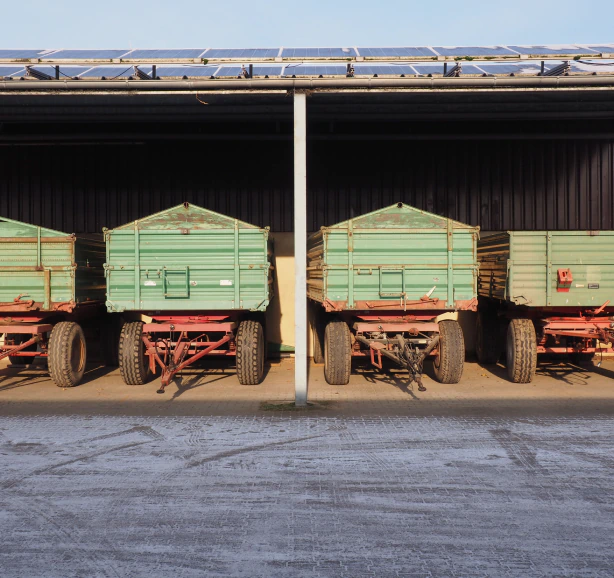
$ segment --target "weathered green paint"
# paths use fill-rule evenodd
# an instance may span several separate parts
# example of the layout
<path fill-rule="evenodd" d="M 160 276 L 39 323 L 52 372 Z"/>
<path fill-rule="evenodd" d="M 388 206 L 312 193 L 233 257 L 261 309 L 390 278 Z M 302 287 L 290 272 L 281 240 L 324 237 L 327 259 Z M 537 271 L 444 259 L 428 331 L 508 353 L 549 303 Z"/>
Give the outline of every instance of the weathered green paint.
<path fill-rule="evenodd" d="M 318 302 L 343 302 L 346 309 L 353 309 L 365 302 L 389 302 L 392 309 L 403 308 L 406 301 L 417 301 L 434 288 L 431 297 L 438 299 L 444 309 L 455 309 L 458 301 L 468 301 L 476 298 L 476 242 L 479 229 L 402 204 L 397 204 L 323 229 L 308 239 L 308 270 L 307 274 L 308 296 Z"/>
<path fill-rule="evenodd" d="M 485 237 L 478 242 L 478 255 L 480 263 L 478 290 L 480 296 L 510 301 L 516 304 L 534 307 L 597 307 L 609 300 L 614 301 L 614 231 L 511 231 Z M 559 291 L 558 269 L 570 269 L 573 279 L 569 292 Z"/>
<path fill-rule="evenodd" d="M 268 228 L 263 229 L 194 205 L 183 204 L 106 232 L 107 260 L 105 266 L 107 281 L 107 307 L 109 311 L 143 310 L 178 311 L 245 310 L 265 310 L 270 300 L 270 264 L 268 258 Z"/>
<path fill-rule="evenodd" d="M 95 302 L 104 302 L 105 292 L 103 264 L 104 260 L 104 246 L 102 242 L 0 217 L 0 313 L 23 309 L 26 302 L 33 302 L 32 310 L 70 309 L 73 305 Z"/>

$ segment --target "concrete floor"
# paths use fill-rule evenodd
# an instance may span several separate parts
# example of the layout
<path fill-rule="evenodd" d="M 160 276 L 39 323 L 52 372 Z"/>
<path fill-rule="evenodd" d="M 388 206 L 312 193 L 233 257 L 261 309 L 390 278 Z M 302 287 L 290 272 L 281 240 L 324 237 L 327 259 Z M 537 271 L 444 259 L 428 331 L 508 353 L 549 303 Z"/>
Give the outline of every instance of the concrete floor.
<path fill-rule="evenodd" d="M 322 365 L 310 365 L 309 399 L 317 404 L 308 411 L 329 415 L 476 415 L 508 415 L 581 413 L 614 409 L 614 361 L 606 360 L 600 368 L 593 365 L 580 367 L 564 361 L 540 363 L 535 381 L 530 384 L 512 384 L 507 379 L 503 365 L 483 367 L 474 362 L 467 362 L 461 382 L 455 385 L 443 385 L 433 379 L 427 365 L 425 381 L 427 392 L 419 392 L 416 386 L 407 386 L 406 373 L 392 369 L 382 372 L 364 364 L 355 364 L 350 384 L 346 386 L 330 386 L 325 382 Z M 28 369 L 11 369 L 6 362 L 0 362 L 0 414 L 6 415 L 59 414 L 160 415 L 262 415 L 282 411 L 285 406 L 275 409 L 271 404 L 292 401 L 294 395 L 293 358 L 267 365 L 267 373 L 263 383 L 257 386 L 242 386 L 237 382 L 233 365 L 221 360 L 187 371 L 161 395 L 156 394 L 159 378 L 143 386 L 125 386 L 117 368 L 90 366 L 81 385 L 71 389 L 62 389 L 55 386 L 44 368 Z"/>
<path fill-rule="evenodd" d="M 2 530 L 1 577 L 167 576 L 358 577 L 544 576 L 611 577 L 614 566 L 614 363 L 588 369 L 566 364 L 543 364 L 534 384 L 519 386 L 506 382 L 502 367 L 486 368 L 468 362 L 462 384 L 442 386 L 427 378 L 428 391 L 406 390 L 400 374 L 357 371 L 348 387 L 327 386 L 320 367 L 310 367 L 312 408 L 298 413 L 282 403 L 293 399 L 292 360 L 271 366 L 266 381 L 258 387 L 239 386 L 231 369 L 191 372 L 158 396 L 155 382 L 141 387 L 125 387 L 117 371 L 93 367 L 82 385 L 73 389 L 58 389 L 43 370 L 0 369 L 0 526 Z"/>

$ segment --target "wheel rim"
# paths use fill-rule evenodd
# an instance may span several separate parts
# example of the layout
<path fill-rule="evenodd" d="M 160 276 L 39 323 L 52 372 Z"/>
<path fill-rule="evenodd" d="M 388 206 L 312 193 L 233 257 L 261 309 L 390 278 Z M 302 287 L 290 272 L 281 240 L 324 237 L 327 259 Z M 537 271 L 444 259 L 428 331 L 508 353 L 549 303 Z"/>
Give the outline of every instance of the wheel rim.
<path fill-rule="evenodd" d="M 71 367 L 74 372 L 78 374 L 83 370 L 84 366 L 84 357 L 85 359 L 84 351 L 85 347 L 83 342 L 78 335 L 73 341 L 71 351 Z"/>
<path fill-rule="evenodd" d="M 151 373 L 150 363 L 150 359 L 146 352 L 144 344 L 141 336 L 139 336 L 139 352 L 141 361 L 142 371 L 144 379 L 148 379 Z"/>

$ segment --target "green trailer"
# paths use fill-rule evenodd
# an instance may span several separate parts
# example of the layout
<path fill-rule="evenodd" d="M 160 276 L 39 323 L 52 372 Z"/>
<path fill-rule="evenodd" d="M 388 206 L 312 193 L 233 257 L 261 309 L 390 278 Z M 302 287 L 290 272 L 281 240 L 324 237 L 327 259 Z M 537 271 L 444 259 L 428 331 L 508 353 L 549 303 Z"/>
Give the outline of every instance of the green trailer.
<path fill-rule="evenodd" d="M 87 358 L 86 342 L 82 326 L 84 320 L 104 314 L 105 287 L 104 282 L 104 242 L 0 217 L 0 331 L 4 336 L 4 342 L 0 350 L 0 359 L 8 357 L 12 363 L 29 365 L 37 357 L 46 357 L 52 379 L 59 387 L 72 387 L 79 383 L 83 375 Z"/>
<path fill-rule="evenodd" d="M 161 368 L 161 394 L 174 375 L 204 356 L 210 354 L 236 356 L 237 374 L 242 384 L 258 384 L 264 373 L 265 342 L 263 326 L 264 312 L 271 298 L 272 274 L 268 228 L 261 228 L 188 203 L 185 203 L 111 230 L 105 230 L 106 254 L 107 307 L 109 312 L 121 314 L 128 322 L 123 325 L 119 347 L 121 372 L 125 383 L 132 385 L 143 384 Z"/>
<path fill-rule="evenodd" d="M 480 265 L 478 285 L 479 305 L 476 340 L 476 353 L 481 363 L 496 363 L 504 349 L 509 378 L 516 383 L 528 383 L 534 378 L 538 354 L 569 354 L 578 362 L 592 360 L 596 351 L 610 352 L 614 334 L 611 316 L 614 310 L 610 305 L 614 292 L 614 231 L 509 231 L 486 236 L 478 242 L 478 256 Z"/>
<path fill-rule="evenodd" d="M 464 342 L 460 325 L 453 319 L 440 319 L 443 313 L 477 309 L 477 268 L 476 245 L 479 229 L 400 203 L 322 229 L 308 239 L 307 293 L 312 304 L 311 315 L 314 361 L 324 363 L 326 380 L 331 384 L 347 384 L 350 378 L 352 357 L 368 357 L 376 367 L 382 367 L 382 355 L 408 369 L 411 378 L 422 388 L 421 376 L 423 360 L 431 354 L 434 358 L 435 376 L 444 383 L 457 383 L 461 378 L 464 360 Z"/>

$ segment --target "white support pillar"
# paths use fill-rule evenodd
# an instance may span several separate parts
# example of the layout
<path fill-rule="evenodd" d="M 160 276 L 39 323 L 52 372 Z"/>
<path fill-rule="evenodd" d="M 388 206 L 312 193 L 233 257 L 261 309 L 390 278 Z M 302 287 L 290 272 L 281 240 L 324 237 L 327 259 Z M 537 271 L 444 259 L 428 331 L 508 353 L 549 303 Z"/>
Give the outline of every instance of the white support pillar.
<path fill-rule="evenodd" d="M 306 123 L 306 95 L 302 93 L 295 93 L 294 98 L 294 248 L 295 270 L 295 403 L 299 406 L 307 405 L 307 305 L 306 274 L 307 258 L 306 254 L 307 232 L 306 200 L 307 190 L 306 137 L 307 128 Z"/>

